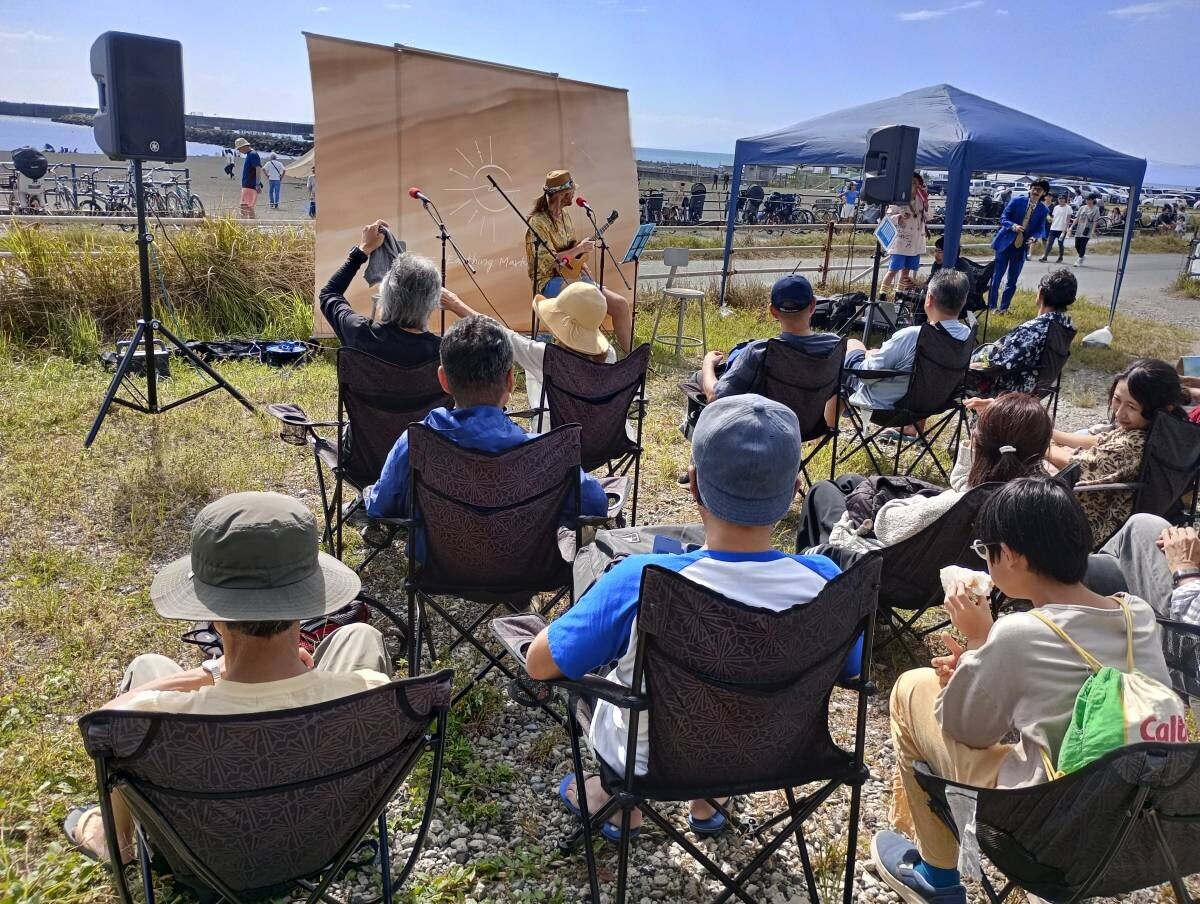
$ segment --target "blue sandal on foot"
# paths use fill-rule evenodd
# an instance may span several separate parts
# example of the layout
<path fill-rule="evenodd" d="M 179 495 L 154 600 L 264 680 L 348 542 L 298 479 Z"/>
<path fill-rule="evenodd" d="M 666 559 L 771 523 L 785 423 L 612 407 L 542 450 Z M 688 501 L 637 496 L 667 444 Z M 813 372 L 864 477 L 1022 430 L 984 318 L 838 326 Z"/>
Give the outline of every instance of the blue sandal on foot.
<path fill-rule="evenodd" d="M 570 800 L 567 794 L 569 787 L 576 777 L 575 772 L 570 772 L 559 782 L 558 795 L 565 807 L 577 817 L 581 819 L 581 812 L 577 803 Z M 619 825 L 614 825 L 606 820 L 600 827 L 600 831 L 603 837 L 612 842 L 619 843 L 621 838 L 621 829 Z M 632 827 L 629 831 L 629 837 L 631 841 L 637 838 L 640 833 L 641 827 Z"/>

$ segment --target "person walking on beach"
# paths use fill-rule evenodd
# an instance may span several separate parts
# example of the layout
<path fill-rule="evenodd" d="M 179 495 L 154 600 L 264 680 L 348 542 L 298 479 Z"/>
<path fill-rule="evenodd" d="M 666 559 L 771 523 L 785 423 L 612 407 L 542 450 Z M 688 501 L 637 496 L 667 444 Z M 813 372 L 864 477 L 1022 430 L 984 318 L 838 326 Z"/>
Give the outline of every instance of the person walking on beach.
<path fill-rule="evenodd" d="M 311 218 L 315 218 L 316 214 L 316 180 L 315 163 L 311 172 L 306 181 L 306 186 L 309 196 L 308 214 Z"/>
<path fill-rule="evenodd" d="M 847 181 L 844 188 L 839 192 L 838 196 L 841 201 L 840 218 L 841 222 L 849 222 L 853 220 L 858 197 L 857 184 L 853 181 Z"/>
<path fill-rule="evenodd" d="M 262 166 L 261 158 L 246 139 L 239 137 L 235 140 L 235 149 L 246 156 L 243 165 L 240 198 L 240 213 L 243 218 L 251 219 L 256 218 L 255 210 L 261 184 L 260 170 Z"/>
<path fill-rule="evenodd" d="M 280 205 L 282 181 L 285 169 L 284 164 L 278 160 L 276 152 L 271 152 L 263 169 L 267 176 L 268 180 L 269 204 L 272 209 L 278 209 Z"/>

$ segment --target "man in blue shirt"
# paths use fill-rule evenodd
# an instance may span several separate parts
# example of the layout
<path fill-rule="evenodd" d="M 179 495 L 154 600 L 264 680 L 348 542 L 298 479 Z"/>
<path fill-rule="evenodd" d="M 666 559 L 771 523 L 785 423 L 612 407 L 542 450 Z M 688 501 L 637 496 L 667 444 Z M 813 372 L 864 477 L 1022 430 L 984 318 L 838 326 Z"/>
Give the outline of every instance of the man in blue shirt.
<path fill-rule="evenodd" d="M 988 309 L 1006 313 L 1015 293 L 1020 274 L 1026 260 L 1027 242 L 1042 234 L 1049 210 L 1040 200 L 1049 192 L 1049 180 L 1038 179 L 1031 184 L 1028 195 L 1017 195 L 1007 203 L 1001 216 L 1000 226 L 991 243 L 995 253 L 995 262 L 988 302 Z M 1006 273 L 1008 278 L 1003 295 L 998 301 L 1000 284 Z"/>
<path fill-rule="evenodd" d="M 924 308 L 929 324 L 940 325 L 957 340 L 966 341 L 970 336 L 970 329 L 958 319 L 967 298 L 969 287 L 968 277 L 962 271 L 942 269 L 928 281 Z M 897 331 L 877 350 L 868 351 L 859 340 L 849 340 L 845 363 L 846 369 L 911 371 L 915 362 L 916 348 L 921 326 L 909 326 Z M 871 379 L 849 374 L 846 379 L 847 388 L 853 392 L 849 402 L 856 407 L 874 410 L 891 410 L 907 391 L 910 377 L 904 376 Z"/>
<path fill-rule="evenodd" d="M 260 156 L 246 139 L 239 137 L 235 140 L 235 149 L 246 156 L 242 171 L 240 201 L 240 210 L 242 217 L 251 219 L 256 218 L 255 210 L 261 184 L 261 176 L 260 171 L 262 164 Z"/>
<path fill-rule="evenodd" d="M 636 624 L 642 570 L 649 564 L 667 568 L 746 606 L 781 611 L 810 602 L 840 570 L 827 557 L 790 555 L 772 549 L 772 529 L 788 511 L 799 486 L 800 432 L 796 416 L 783 405 L 753 394 L 744 394 L 715 401 L 701 413 L 693 438 L 689 485 L 703 522 L 706 545 L 691 553 L 632 555 L 604 573 L 570 610 L 539 633 L 528 649 L 526 669 L 532 679 L 579 678 L 614 661 L 618 663 L 607 679 L 629 687 L 637 643 Z M 614 771 L 624 772 L 628 732 L 625 712 L 600 700 L 593 714 L 589 738 L 596 754 Z M 715 834 L 725 826 L 725 817 L 704 801 L 692 801 L 688 824 L 699 834 Z M 645 773 L 648 761 L 648 726 L 644 717 L 639 727 L 635 772 Z M 607 798 L 597 777 L 587 782 L 589 809 L 594 814 Z M 562 780 L 559 793 L 568 808 L 577 809 L 573 773 Z M 855 647 L 844 669 L 844 678 L 858 675 L 862 648 Z M 607 822 L 601 831 L 609 838 L 619 837 L 619 827 Z M 641 814 L 633 812 L 631 826 L 640 825 Z"/>
<path fill-rule="evenodd" d="M 436 408 L 421 422 L 465 448 L 489 452 L 501 452 L 537 438 L 523 430 L 503 412 L 514 386 L 512 348 L 502 328 L 487 316 L 475 315 L 455 322 L 441 339 L 438 377 L 443 389 L 454 397 L 455 408 Z M 364 490 L 363 497 L 368 516 L 380 518 L 406 516 L 408 512 L 409 466 L 409 447 L 407 430 L 397 441 L 387 457 L 378 481 Z M 606 495 L 598 480 L 580 470 L 581 506 L 584 516 L 604 516 L 609 509 Z M 564 523 L 572 522 L 577 514 L 572 500 L 563 511 Z"/>
<path fill-rule="evenodd" d="M 854 181 L 848 181 L 843 189 L 839 193 L 839 197 L 841 201 L 840 218 L 843 222 L 851 222 L 854 218 L 856 205 L 858 198 L 857 183 Z"/>

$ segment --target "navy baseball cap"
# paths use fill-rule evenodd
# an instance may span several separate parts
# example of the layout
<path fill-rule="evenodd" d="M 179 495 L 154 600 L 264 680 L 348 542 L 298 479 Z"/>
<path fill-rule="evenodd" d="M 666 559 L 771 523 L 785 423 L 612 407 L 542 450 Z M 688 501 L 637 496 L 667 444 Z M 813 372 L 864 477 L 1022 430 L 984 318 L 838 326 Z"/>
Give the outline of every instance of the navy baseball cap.
<path fill-rule="evenodd" d="M 801 451 L 800 429 L 796 415 L 786 406 L 758 395 L 749 393 L 725 397 L 705 406 L 698 419 L 692 438 L 692 455 L 699 497 L 703 505 L 718 518 L 740 525 L 757 526 L 774 524 L 786 514 L 796 493 L 796 479 L 800 469 Z"/>
<path fill-rule="evenodd" d="M 808 279 L 801 275 L 787 275 L 776 281 L 772 288 L 770 300 L 771 306 L 785 313 L 797 313 L 806 310 L 813 302 L 815 297 L 813 289 Z"/>

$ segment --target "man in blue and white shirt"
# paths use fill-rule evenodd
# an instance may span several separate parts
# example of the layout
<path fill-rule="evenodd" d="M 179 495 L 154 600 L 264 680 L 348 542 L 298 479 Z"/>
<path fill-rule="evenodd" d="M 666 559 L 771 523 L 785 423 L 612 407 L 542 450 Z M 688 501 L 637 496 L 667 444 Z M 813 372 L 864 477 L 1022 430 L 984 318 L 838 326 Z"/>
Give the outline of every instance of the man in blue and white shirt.
<path fill-rule="evenodd" d="M 578 678 L 616 661 L 608 680 L 630 686 L 637 642 L 636 625 L 642 570 L 650 564 L 666 568 L 744 605 L 779 611 L 810 602 L 840 570 L 827 557 L 789 555 L 772 548 L 773 525 L 787 513 L 798 488 L 801 441 L 797 418 L 786 406 L 751 393 L 716 400 L 705 408 L 694 429 L 689 484 L 704 525 L 706 545 L 690 553 L 629 556 L 604 574 L 570 610 L 539 633 L 528 650 L 526 668 L 532 679 Z M 628 733 L 627 712 L 599 700 L 591 723 L 590 740 L 595 753 L 614 771 L 624 772 Z M 693 831 L 712 835 L 724 827 L 724 817 L 703 801 L 694 801 L 688 818 Z M 646 773 L 648 762 L 648 719 L 640 720 L 635 772 Z M 589 810 L 594 813 L 606 798 L 597 778 L 588 781 Z M 577 808 L 572 775 L 560 784 L 560 795 L 569 808 Z M 862 648 L 858 645 L 847 660 L 844 678 L 858 674 Z M 619 837 L 619 830 L 610 823 L 601 828 L 607 837 Z"/>

